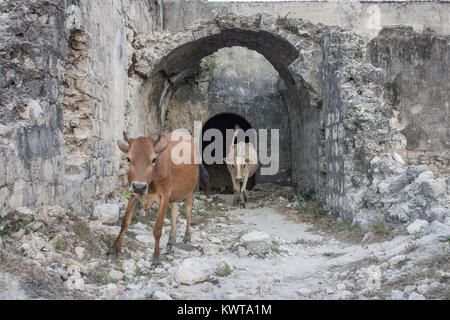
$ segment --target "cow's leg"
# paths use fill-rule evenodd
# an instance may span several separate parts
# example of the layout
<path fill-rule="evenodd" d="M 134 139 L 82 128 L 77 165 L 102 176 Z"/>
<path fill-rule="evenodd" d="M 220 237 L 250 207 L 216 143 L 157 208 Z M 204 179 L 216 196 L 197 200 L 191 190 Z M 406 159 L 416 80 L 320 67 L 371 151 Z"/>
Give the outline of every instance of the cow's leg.
<path fill-rule="evenodd" d="M 243 195 L 244 201 L 244 205 L 243 203 L 244 208 L 247 208 L 247 202 L 248 200 L 246 187 L 248 180 L 248 175 L 246 175 L 245 174 L 243 183 L 242 185 L 241 192 Z"/>
<path fill-rule="evenodd" d="M 153 257 L 152 265 L 152 269 L 159 265 L 161 265 L 160 258 L 160 239 L 162 234 L 162 230 L 164 219 L 165 218 L 168 206 L 168 197 L 162 196 L 161 199 L 157 218 L 153 229 L 153 233 L 155 240 L 155 247 Z"/>
<path fill-rule="evenodd" d="M 233 176 L 232 179 L 234 193 L 234 196 L 233 205 L 238 207 L 240 203 L 240 189 L 239 185 L 235 180 Z"/>
<path fill-rule="evenodd" d="M 192 192 L 186 197 L 185 201 L 186 209 L 186 216 L 187 220 L 186 227 L 185 235 L 183 241 L 186 244 L 190 244 L 191 242 L 191 238 L 190 225 L 192 213 L 193 201 L 193 194 Z"/>
<path fill-rule="evenodd" d="M 136 211 L 138 202 L 139 202 L 138 197 L 136 194 L 132 194 L 128 202 L 128 203 L 125 215 L 122 221 L 121 228 L 121 230 L 118 236 L 113 245 L 108 252 L 108 254 L 113 254 L 117 256 L 120 252 L 121 247 L 123 239 L 133 216 Z"/>
<path fill-rule="evenodd" d="M 171 229 L 167 246 L 170 251 L 176 243 L 176 230 L 175 232 L 177 218 L 179 213 L 178 204 L 175 202 L 173 202 L 169 205 L 171 205 Z"/>

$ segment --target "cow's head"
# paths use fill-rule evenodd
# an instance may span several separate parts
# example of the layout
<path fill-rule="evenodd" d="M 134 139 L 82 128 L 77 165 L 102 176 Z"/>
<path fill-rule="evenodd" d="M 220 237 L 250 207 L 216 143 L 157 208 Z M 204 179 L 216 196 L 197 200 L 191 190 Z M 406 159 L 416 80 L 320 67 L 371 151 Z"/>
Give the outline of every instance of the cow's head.
<path fill-rule="evenodd" d="M 231 167 L 234 178 L 237 182 L 242 182 L 248 170 L 248 166 L 249 160 L 242 156 L 237 155 L 232 158 L 233 159 L 225 158 L 224 159 L 225 163 L 230 167 Z"/>
<path fill-rule="evenodd" d="M 120 149 L 127 154 L 127 160 L 129 164 L 128 178 L 128 182 L 131 188 L 134 193 L 143 194 L 146 192 L 153 178 L 158 156 L 168 145 L 167 139 L 161 139 L 161 135 L 153 134 L 147 137 L 145 136 L 133 139 L 129 138 L 125 132 L 123 132 L 124 140 L 118 140 L 117 142 Z"/>

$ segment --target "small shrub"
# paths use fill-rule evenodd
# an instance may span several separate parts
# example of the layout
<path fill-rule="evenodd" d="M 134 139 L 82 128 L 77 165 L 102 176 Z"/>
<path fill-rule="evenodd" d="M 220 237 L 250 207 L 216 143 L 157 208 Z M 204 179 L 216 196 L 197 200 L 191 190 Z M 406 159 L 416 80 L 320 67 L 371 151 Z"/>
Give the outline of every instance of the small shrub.
<path fill-rule="evenodd" d="M 288 14 L 287 13 L 284 17 L 278 16 L 278 18 L 276 20 L 276 24 L 284 28 L 292 33 L 297 34 L 298 36 L 299 32 L 298 27 L 291 22 L 288 18 Z"/>
<path fill-rule="evenodd" d="M 223 277 L 230 275 L 232 272 L 233 271 L 229 264 L 226 262 L 224 262 L 225 267 L 224 269 L 220 268 L 220 269 L 216 271 L 216 275 Z"/>
<path fill-rule="evenodd" d="M 354 57 L 352 57 L 356 60 L 357 60 L 361 59 L 363 54 L 362 53 L 362 49 L 361 45 L 363 44 L 362 40 L 359 40 L 357 44 L 356 52 L 354 53 Z"/>
<path fill-rule="evenodd" d="M 202 58 L 200 62 L 201 74 L 203 76 L 211 76 L 213 73 L 217 66 L 217 64 L 213 56 L 207 56 L 203 58 Z"/>

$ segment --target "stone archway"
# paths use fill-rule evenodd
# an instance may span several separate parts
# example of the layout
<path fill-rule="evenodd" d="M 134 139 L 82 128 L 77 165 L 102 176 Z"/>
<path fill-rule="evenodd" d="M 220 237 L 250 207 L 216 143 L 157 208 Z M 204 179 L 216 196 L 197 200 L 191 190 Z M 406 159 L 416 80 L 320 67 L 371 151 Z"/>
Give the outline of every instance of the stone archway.
<path fill-rule="evenodd" d="M 324 145 L 324 136 L 320 131 L 320 93 L 321 89 L 319 76 L 322 51 L 317 40 L 301 36 L 298 31 L 293 32 L 288 21 L 279 21 L 267 15 L 258 15 L 251 17 L 243 17 L 226 15 L 207 21 L 203 21 L 182 32 L 158 35 L 155 39 L 144 39 L 138 43 L 140 49 L 135 53 L 133 71 L 146 79 L 141 90 L 142 94 L 148 96 L 146 108 L 153 109 L 156 104 L 160 130 L 164 129 L 164 122 L 169 102 L 179 86 L 184 80 L 197 72 L 200 60 L 222 48 L 240 46 L 256 51 L 265 57 L 279 74 L 284 83 L 282 95 L 288 108 L 288 117 L 295 120 L 291 125 L 291 152 L 296 161 L 292 161 L 291 181 L 297 188 L 305 190 L 321 190 L 319 169 L 323 160 L 319 155 Z M 310 23 L 304 23 L 305 27 L 310 27 Z"/>

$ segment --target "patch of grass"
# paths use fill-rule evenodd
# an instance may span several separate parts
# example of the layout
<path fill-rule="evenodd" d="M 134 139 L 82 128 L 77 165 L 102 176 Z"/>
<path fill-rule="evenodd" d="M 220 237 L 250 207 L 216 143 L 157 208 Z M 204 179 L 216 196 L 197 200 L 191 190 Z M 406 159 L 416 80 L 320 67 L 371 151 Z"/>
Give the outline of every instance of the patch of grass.
<path fill-rule="evenodd" d="M 400 269 L 405 266 L 407 262 L 411 260 L 412 259 L 406 258 L 398 262 L 395 266 L 397 269 Z"/>
<path fill-rule="evenodd" d="M 99 243 L 100 241 L 99 237 L 93 233 L 86 221 L 79 219 L 74 221 L 73 230 L 76 235 L 80 241 L 84 242 L 86 250 L 87 257 L 96 257 L 100 255 L 101 251 Z"/>
<path fill-rule="evenodd" d="M 426 299 L 435 299 L 446 300 L 450 299 L 450 292 L 447 286 L 448 278 L 438 275 L 436 271 L 441 270 L 450 270 L 450 264 L 448 247 L 433 253 L 433 255 L 428 258 L 417 263 L 417 267 L 402 274 L 393 280 L 382 286 L 382 290 L 387 294 L 394 289 L 401 290 L 406 286 L 416 283 L 418 281 L 425 279 L 434 279 L 441 283 L 441 286 L 434 288 L 426 293 Z"/>
<path fill-rule="evenodd" d="M 133 232 L 134 231 L 127 230 L 125 234 L 127 234 L 125 235 L 133 239 L 136 239 L 137 233 Z"/>
<path fill-rule="evenodd" d="M 386 226 L 383 221 L 378 221 L 376 225 L 370 228 L 369 227 L 369 231 L 373 233 L 373 238 L 371 239 L 373 243 L 374 242 L 384 240 L 388 240 L 393 239 L 394 235 Z"/>
<path fill-rule="evenodd" d="M 301 221 L 312 224 L 311 230 L 316 231 L 322 231 L 333 236 L 337 239 L 343 241 L 354 243 L 360 242 L 363 237 L 363 235 L 361 231 L 348 223 L 339 221 L 337 214 L 328 214 L 323 205 L 317 198 L 313 190 L 308 191 L 297 196 L 297 202 L 299 203 L 297 207 L 297 214 Z"/>
<path fill-rule="evenodd" d="M 55 250 L 60 251 L 64 250 L 64 245 L 63 243 L 58 241 L 54 241 L 52 244 L 52 246 Z"/>
<path fill-rule="evenodd" d="M 19 231 L 23 226 L 24 222 L 22 218 L 18 218 L 18 219 L 11 221 L 5 224 L 0 232 L 0 237 L 5 238 L 5 236 Z"/>
<path fill-rule="evenodd" d="M 298 36 L 299 32 L 298 27 L 291 22 L 288 18 L 288 14 L 287 13 L 284 17 L 278 16 L 276 20 L 276 24 L 284 28 L 292 33 L 297 34 Z"/>
<path fill-rule="evenodd" d="M 211 76 L 214 72 L 217 66 L 217 62 L 216 62 L 214 57 L 210 55 L 203 58 L 200 61 L 201 75 L 204 76 Z"/>
<path fill-rule="evenodd" d="M 211 215 L 211 214 L 205 211 L 198 210 L 196 213 L 198 213 L 196 214 L 200 216 L 207 217 Z"/>
<path fill-rule="evenodd" d="M 357 47 L 353 57 L 356 61 L 357 60 L 361 59 L 363 55 L 362 53 L 362 49 L 361 44 L 362 46 L 363 42 L 362 40 L 359 40 L 357 44 Z"/>
<path fill-rule="evenodd" d="M 223 277 L 230 275 L 232 272 L 233 271 L 230 265 L 226 262 L 224 262 L 225 266 L 224 270 L 218 270 L 216 271 L 216 275 Z"/>

